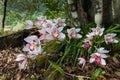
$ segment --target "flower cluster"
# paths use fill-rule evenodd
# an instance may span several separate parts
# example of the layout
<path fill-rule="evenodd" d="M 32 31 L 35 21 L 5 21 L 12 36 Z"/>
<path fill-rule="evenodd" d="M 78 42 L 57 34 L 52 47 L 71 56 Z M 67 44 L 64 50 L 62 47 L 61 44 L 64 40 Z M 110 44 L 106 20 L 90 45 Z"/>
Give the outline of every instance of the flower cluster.
<path fill-rule="evenodd" d="M 78 38 L 76 39 L 82 38 L 82 34 L 81 36 L 80 31 L 82 29 L 78 28 L 70 28 L 66 30 L 64 30 L 65 25 L 66 27 L 65 20 L 66 19 L 57 18 L 59 19 L 48 19 L 44 16 L 40 16 L 42 17 L 39 17 L 37 21 L 34 24 L 33 21 L 29 20 L 26 21 L 26 24 L 25 29 L 31 29 L 36 27 L 40 30 L 38 30 L 39 34 L 37 35 L 30 35 L 24 39 L 26 43 L 27 43 L 23 49 L 23 51 L 27 53 L 28 54 L 19 54 L 16 59 L 17 62 L 18 60 L 19 69 L 25 69 L 28 62 L 28 59 L 35 58 L 44 51 L 42 51 L 42 45 L 40 44 L 48 44 L 46 43 L 52 40 L 56 40 L 63 41 L 63 42 L 69 38 L 69 39 Z M 83 45 L 80 46 L 82 47 L 86 50 L 90 49 L 89 48 L 89 47 L 94 46 L 92 41 L 94 40 L 95 36 L 101 37 L 103 34 L 105 29 L 100 27 L 95 27 L 97 28 L 91 28 L 91 32 L 87 34 L 85 39 L 83 41 Z M 104 59 L 105 58 L 107 58 L 106 52 L 107 54 L 109 51 L 104 49 L 104 47 L 100 47 L 102 48 L 98 48 L 96 52 L 92 53 L 91 52 L 90 63 L 94 62 L 98 64 L 106 65 L 106 63 Z M 116 34 L 114 33 L 109 33 L 104 36 L 104 41 L 106 44 L 111 43 L 118 43 L 118 42 L 115 38 Z M 82 57 L 78 58 L 78 64 L 83 66 L 81 67 L 83 68 L 86 62 L 87 61 L 83 58 Z M 63 34 L 63 29 L 67 34 L 67 36 L 64 32 Z"/>
<path fill-rule="evenodd" d="M 96 28 L 91 28 L 91 31 L 93 31 L 89 33 L 85 36 L 88 37 L 84 39 L 82 47 L 86 50 L 91 47 L 93 47 L 91 46 L 97 47 L 94 43 L 93 41 L 96 36 L 99 38 L 103 35 L 105 29 L 97 26 Z M 104 47 L 101 47 L 97 49 L 97 52 L 91 54 L 90 57 L 91 55 L 90 62 L 91 63 L 93 63 L 94 62 L 98 64 L 106 65 L 106 63 L 104 59 L 105 58 L 107 58 L 107 56 L 108 55 L 104 54 L 110 52 L 108 50 L 104 50 Z M 118 40 L 115 39 L 116 34 L 114 33 L 109 33 L 105 35 L 104 36 L 104 41 L 103 42 L 107 43 L 105 44 L 112 43 L 110 44 L 114 43 L 118 43 Z M 92 45 L 93 44 L 95 45 Z"/>
<path fill-rule="evenodd" d="M 18 60 L 19 68 L 20 69 L 24 69 L 26 68 L 27 60 L 30 58 L 36 58 L 42 51 L 41 42 L 48 42 L 52 40 L 58 40 L 63 41 L 66 37 L 66 35 L 62 32 L 65 26 L 66 26 L 65 21 L 65 19 L 60 19 L 62 18 L 48 20 L 45 16 L 42 16 L 38 18 L 37 23 L 36 21 L 34 25 L 33 21 L 29 20 L 26 21 L 26 24 L 25 29 L 31 29 L 36 27 L 34 26 L 37 26 L 39 34 L 38 36 L 34 35 L 31 35 L 24 39 L 27 43 L 23 49 L 24 52 L 27 52 L 27 55 L 21 54 L 18 55 L 16 59 L 17 62 Z M 80 29 L 70 28 L 72 29 L 67 29 L 68 37 L 71 38 L 80 38 L 83 37 L 79 34 L 77 33 L 81 30 Z"/>

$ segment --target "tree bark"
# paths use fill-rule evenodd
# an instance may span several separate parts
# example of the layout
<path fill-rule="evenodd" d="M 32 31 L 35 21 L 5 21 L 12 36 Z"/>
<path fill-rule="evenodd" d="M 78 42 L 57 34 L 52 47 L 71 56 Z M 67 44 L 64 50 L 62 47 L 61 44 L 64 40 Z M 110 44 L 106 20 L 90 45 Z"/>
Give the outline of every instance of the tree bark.
<path fill-rule="evenodd" d="M 120 23 L 120 17 L 119 13 L 120 15 L 120 9 L 119 11 L 120 7 L 120 1 L 118 0 L 86 0 L 88 1 L 84 0 L 73 0 L 74 5 L 76 8 L 77 13 L 78 15 L 78 19 L 82 26 L 83 25 L 87 23 L 94 22 L 94 16 L 97 12 L 101 11 L 102 13 L 103 20 L 102 21 L 104 26 L 108 27 L 109 26 L 113 24 Z"/>

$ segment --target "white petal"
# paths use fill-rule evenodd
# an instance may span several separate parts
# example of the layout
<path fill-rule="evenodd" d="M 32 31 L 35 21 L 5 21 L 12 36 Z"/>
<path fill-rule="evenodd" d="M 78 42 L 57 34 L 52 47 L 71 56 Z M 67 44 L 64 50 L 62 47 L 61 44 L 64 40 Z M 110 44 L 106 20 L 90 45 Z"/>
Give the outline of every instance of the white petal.
<path fill-rule="evenodd" d="M 114 43 L 118 43 L 119 41 L 118 40 L 114 40 Z"/>
<path fill-rule="evenodd" d="M 92 63 L 95 61 L 95 60 L 96 59 L 91 57 L 89 62 Z"/>
<path fill-rule="evenodd" d="M 33 27 L 34 26 L 28 25 L 23 29 L 32 29 Z"/>
<path fill-rule="evenodd" d="M 39 47 L 36 47 L 35 53 L 37 54 L 41 53 L 41 46 L 37 46 Z"/>
<path fill-rule="evenodd" d="M 101 28 L 101 32 L 103 32 L 105 29 L 106 28 Z"/>
<path fill-rule="evenodd" d="M 91 28 L 92 31 L 96 30 L 96 28 Z"/>
<path fill-rule="evenodd" d="M 98 53 L 94 53 L 89 56 L 94 57 L 95 55 L 100 56 L 100 54 Z"/>
<path fill-rule="evenodd" d="M 109 35 L 111 35 L 112 36 L 114 37 L 118 34 L 113 33 Z"/>
<path fill-rule="evenodd" d="M 102 36 L 103 32 L 102 33 L 101 31 L 100 36 Z"/>
<path fill-rule="evenodd" d="M 27 65 L 27 59 L 23 61 L 21 65 L 21 63 L 18 63 L 19 69 L 22 70 L 20 69 L 25 69 Z"/>
<path fill-rule="evenodd" d="M 35 35 L 30 35 L 32 36 L 29 36 L 26 38 L 24 40 L 29 43 L 30 42 L 39 38 Z"/>
<path fill-rule="evenodd" d="M 109 51 L 107 50 L 103 50 L 102 53 L 109 53 Z"/>
<path fill-rule="evenodd" d="M 108 53 L 109 51 L 108 50 L 104 50 L 104 47 L 102 47 L 96 50 L 98 51 L 96 52 L 101 53 Z"/>
<path fill-rule="evenodd" d="M 25 59 L 27 57 L 23 54 L 19 54 L 16 59 L 16 61 L 20 61 Z"/>
<path fill-rule="evenodd" d="M 77 32 L 81 31 L 80 30 L 79 28 L 74 30 Z"/>
<path fill-rule="evenodd" d="M 70 33 L 70 29 L 67 29 L 67 33 L 69 34 Z"/>
<path fill-rule="evenodd" d="M 72 38 L 69 33 L 68 36 L 70 39 Z"/>
<path fill-rule="evenodd" d="M 102 65 L 106 65 L 106 63 L 104 59 L 101 59 L 101 63 Z"/>
<path fill-rule="evenodd" d="M 62 19 L 62 22 L 65 22 L 66 19 Z"/>
<path fill-rule="evenodd" d="M 78 33 L 76 38 L 81 38 L 83 36 L 79 34 Z"/>
<path fill-rule="evenodd" d="M 89 33 L 85 36 L 89 37 L 93 37 L 94 35 L 94 33 L 92 32 L 90 33 Z"/>
<path fill-rule="evenodd" d="M 65 34 L 61 33 L 59 35 L 59 40 L 64 40 L 65 38 Z"/>
<path fill-rule="evenodd" d="M 62 31 L 64 27 L 59 27 L 58 30 L 60 33 Z"/>
<path fill-rule="evenodd" d="M 101 58 L 107 58 L 107 55 L 105 54 L 101 54 Z"/>
<path fill-rule="evenodd" d="M 29 51 L 30 49 L 29 48 L 29 44 L 26 44 L 22 50 L 25 51 Z"/>
<path fill-rule="evenodd" d="M 26 20 L 26 23 L 29 25 L 33 25 L 33 22 L 30 20 Z"/>
<path fill-rule="evenodd" d="M 49 41 L 54 40 L 53 36 L 49 34 L 47 35 L 46 36 L 46 40 Z"/>

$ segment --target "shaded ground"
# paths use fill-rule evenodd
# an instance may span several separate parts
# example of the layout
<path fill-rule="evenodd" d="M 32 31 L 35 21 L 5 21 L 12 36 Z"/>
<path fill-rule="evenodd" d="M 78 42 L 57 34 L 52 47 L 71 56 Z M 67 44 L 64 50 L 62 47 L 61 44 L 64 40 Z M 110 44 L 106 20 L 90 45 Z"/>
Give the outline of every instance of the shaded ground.
<path fill-rule="evenodd" d="M 20 72 L 18 68 L 17 63 L 15 60 L 16 56 L 21 53 L 23 53 L 21 48 L 9 48 L 5 50 L 1 50 L 0 53 L 0 80 L 46 80 L 46 79 L 43 78 L 45 78 L 44 74 L 43 74 L 46 70 L 42 68 L 35 68 L 35 67 L 33 68 L 29 67 L 27 70 L 23 71 Z M 94 62 L 93 64 L 89 64 L 87 61 L 87 63 L 83 69 L 79 66 L 77 65 L 74 69 L 70 67 L 72 66 L 66 65 L 62 65 L 62 68 L 65 70 L 66 74 L 62 77 L 65 77 L 61 79 L 64 80 L 77 80 L 76 76 L 82 76 L 86 77 L 86 79 L 84 80 L 92 80 L 87 78 L 92 78 L 90 77 L 92 76 L 92 72 L 93 74 L 96 68 L 97 67 L 101 67 L 102 71 L 103 70 L 100 76 L 98 76 L 97 80 L 120 80 L 120 58 L 114 58 L 116 57 L 112 58 L 110 56 L 107 60 L 107 65 L 105 67 L 100 65 L 96 65 L 95 67 Z M 47 80 L 51 80 L 52 79 L 48 79 Z M 53 78 L 56 80 L 58 79 Z M 33 65 L 31 66 L 33 67 Z"/>

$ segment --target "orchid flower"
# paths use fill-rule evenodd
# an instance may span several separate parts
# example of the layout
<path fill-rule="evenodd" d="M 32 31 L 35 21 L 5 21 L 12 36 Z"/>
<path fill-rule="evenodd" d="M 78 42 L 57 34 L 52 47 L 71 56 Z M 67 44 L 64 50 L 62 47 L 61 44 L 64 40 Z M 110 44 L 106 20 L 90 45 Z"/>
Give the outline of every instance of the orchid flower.
<path fill-rule="evenodd" d="M 56 24 L 58 27 L 62 27 L 66 26 L 65 21 L 65 19 L 57 18 L 59 19 L 56 19 L 54 20 Z"/>
<path fill-rule="evenodd" d="M 101 54 L 97 53 L 93 53 L 91 56 L 90 61 L 90 63 L 93 63 L 94 62 L 98 64 L 106 65 L 106 63 L 104 59 L 105 58 L 107 57 L 102 57 Z"/>
<path fill-rule="evenodd" d="M 106 44 L 107 43 L 118 43 L 118 39 L 117 41 L 114 37 L 117 35 L 113 33 L 109 34 L 107 34 L 104 36 Z"/>
<path fill-rule="evenodd" d="M 65 39 L 65 34 L 62 33 L 63 27 L 58 27 L 60 28 L 51 28 L 53 29 L 46 31 L 50 34 L 47 35 L 47 39 L 48 41 L 56 39 L 61 40 L 61 41 Z"/>
<path fill-rule="evenodd" d="M 40 29 L 42 30 L 38 30 L 40 38 L 40 40 L 46 41 L 46 36 L 49 34 L 47 33 L 45 28 Z"/>
<path fill-rule="evenodd" d="M 47 31 L 51 30 L 51 29 L 56 27 L 55 24 L 55 22 L 54 24 L 52 20 L 46 20 L 46 23 L 43 24 L 42 27 L 43 28 Z"/>
<path fill-rule="evenodd" d="M 92 44 L 90 40 L 89 39 L 85 39 L 83 42 L 85 43 L 81 46 L 85 49 L 89 49 L 87 48 L 90 47 Z"/>
<path fill-rule="evenodd" d="M 81 30 L 78 28 L 79 29 L 72 28 L 71 29 L 67 29 L 68 37 L 71 38 L 81 38 L 83 36 L 77 33 Z"/>
<path fill-rule="evenodd" d="M 104 48 L 102 47 L 98 49 L 97 48 L 97 52 L 92 54 L 90 59 L 90 63 L 96 62 L 98 64 L 106 65 L 106 63 L 104 59 L 105 58 L 107 58 L 107 56 L 108 55 L 104 54 L 110 52 L 108 50 L 104 50 Z"/>
<path fill-rule="evenodd" d="M 97 27 L 95 28 L 91 28 L 93 32 L 94 36 L 102 36 L 104 29 L 104 28 Z"/>
<path fill-rule="evenodd" d="M 86 61 L 84 58 L 80 57 L 79 59 L 78 57 L 78 65 L 82 66 L 82 69 L 85 65 Z"/>
<path fill-rule="evenodd" d="M 94 33 L 92 31 L 90 34 L 89 32 L 86 36 L 88 40 L 92 40 L 94 36 Z"/>
<path fill-rule="evenodd" d="M 39 55 L 37 54 L 41 53 L 41 48 L 40 41 L 37 36 L 33 35 L 32 36 L 28 36 L 28 37 L 24 39 L 28 44 L 25 44 L 27 45 L 23 48 L 23 52 L 24 51 L 30 52 L 27 54 L 32 54 Z"/>
<path fill-rule="evenodd" d="M 42 16 L 38 17 L 37 25 L 39 26 L 43 26 L 41 25 L 46 22 L 46 16 Z"/>
<path fill-rule="evenodd" d="M 32 29 L 33 27 L 33 22 L 31 20 L 27 20 L 26 22 L 27 26 L 26 24 L 25 29 Z"/>
<path fill-rule="evenodd" d="M 28 60 L 27 56 L 23 54 L 19 54 L 16 59 L 16 60 L 18 63 L 19 69 L 21 70 L 22 69 L 26 69 L 27 64 L 27 60 Z"/>

